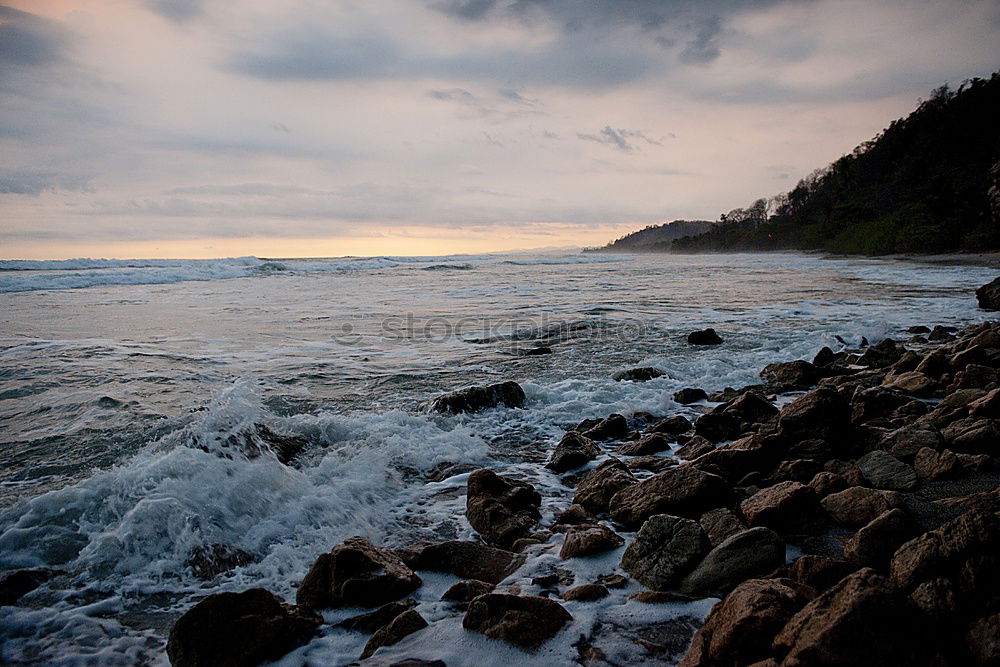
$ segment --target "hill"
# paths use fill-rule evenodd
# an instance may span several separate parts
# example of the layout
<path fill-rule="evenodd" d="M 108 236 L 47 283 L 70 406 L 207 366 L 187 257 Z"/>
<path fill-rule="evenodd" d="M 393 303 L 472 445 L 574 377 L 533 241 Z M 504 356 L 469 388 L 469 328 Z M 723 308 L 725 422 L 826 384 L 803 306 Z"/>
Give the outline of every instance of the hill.
<path fill-rule="evenodd" d="M 620 238 L 603 247 L 586 249 L 585 252 L 651 252 L 668 250 L 671 243 L 676 239 L 703 234 L 712 229 L 717 224 L 709 221 L 697 221 L 677 220 L 671 222 L 649 226 Z"/>

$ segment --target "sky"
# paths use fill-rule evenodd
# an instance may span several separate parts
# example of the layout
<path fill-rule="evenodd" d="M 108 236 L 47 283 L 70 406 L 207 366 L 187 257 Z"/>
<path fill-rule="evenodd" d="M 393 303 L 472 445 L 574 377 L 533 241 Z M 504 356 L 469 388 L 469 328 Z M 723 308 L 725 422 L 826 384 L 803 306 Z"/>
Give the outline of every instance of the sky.
<path fill-rule="evenodd" d="M 934 88 L 1000 70 L 1000 0 L 241 0 L 0 0 L 0 258 L 425 255 L 603 244 L 632 230 L 673 219 L 716 219 L 723 212 L 793 188 L 798 180 L 850 151 L 925 100 Z"/>

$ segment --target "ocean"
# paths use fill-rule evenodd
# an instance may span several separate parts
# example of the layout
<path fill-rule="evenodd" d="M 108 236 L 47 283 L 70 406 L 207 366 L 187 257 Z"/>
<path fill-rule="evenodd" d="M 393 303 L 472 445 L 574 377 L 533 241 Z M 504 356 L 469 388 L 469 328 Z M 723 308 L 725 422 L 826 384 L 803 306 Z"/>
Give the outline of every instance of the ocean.
<path fill-rule="evenodd" d="M 502 255 L 297 259 L 0 261 L 0 571 L 31 567 L 57 568 L 60 574 L 0 614 L 0 662 L 15 664 L 165 664 L 164 644 L 172 621 L 204 594 L 262 586 L 288 600 L 317 555 L 355 534 L 392 548 L 423 540 L 468 539 L 473 533 L 464 517 L 464 474 L 428 484 L 426 474 L 441 463 L 475 464 L 528 479 L 543 493 L 543 525 L 568 504 L 573 491 L 540 466 L 565 430 L 585 418 L 641 412 L 694 415 L 699 407 L 676 405 L 671 395 L 683 386 L 714 390 L 759 382 L 758 371 L 769 362 L 811 358 L 822 348 L 906 338 L 911 325 L 966 325 L 989 319 L 977 306 L 973 291 L 996 276 L 993 269 L 877 259 L 833 259 L 800 254 L 617 255 L 552 252 Z M 627 628 L 629 619 L 701 619 L 714 601 L 643 606 L 619 597 L 600 603 L 567 603 L 574 625 L 533 655 L 462 630 L 460 617 L 436 599 L 457 577 L 428 574 L 417 596 L 430 627 L 375 655 L 371 665 L 409 657 L 444 659 L 448 665 L 563 664 L 577 658 L 576 638 L 604 627 Z M 525 407 L 454 416 L 426 414 L 421 404 L 446 390 L 515 379 L 528 394 Z M 283 659 L 282 664 L 346 664 L 357 658 L 366 637 L 325 626 L 321 637 Z M 306 449 L 286 466 L 269 455 L 250 458 L 226 443 L 254 432 L 257 424 L 307 440 Z M 253 561 L 206 583 L 185 564 L 192 548 L 219 543 L 250 553 Z M 621 551 L 573 565 L 578 584 L 614 569 Z M 648 658 L 623 630 L 607 651 L 624 665 Z M 653 365 L 666 374 L 648 382 L 615 382 L 615 371 Z M 531 576 L 558 564 L 549 553 L 531 557 L 518 576 L 529 593 Z M 705 348 L 687 345 L 687 332 L 713 326 L 725 343 Z M 545 345 L 552 354 L 524 354 Z M 334 610 L 328 622 L 350 614 Z"/>

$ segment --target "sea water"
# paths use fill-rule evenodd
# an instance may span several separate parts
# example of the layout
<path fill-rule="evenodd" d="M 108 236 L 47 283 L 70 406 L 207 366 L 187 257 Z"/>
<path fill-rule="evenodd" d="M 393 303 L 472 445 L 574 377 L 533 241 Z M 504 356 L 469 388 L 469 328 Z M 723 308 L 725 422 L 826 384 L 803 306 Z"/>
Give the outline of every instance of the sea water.
<path fill-rule="evenodd" d="M 995 277 L 991 269 L 890 260 L 834 259 L 792 254 L 726 255 L 590 255 L 554 253 L 405 258 L 0 261 L 0 570 L 47 566 L 63 573 L 0 613 L 0 661 L 14 663 L 163 664 L 166 635 L 173 620 L 204 594 L 263 586 L 289 601 L 315 557 L 353 534 L 391 548 L 428 540 L 473 538 L 464 516 L 464 474 L 428 484 L 425 474 L 440 463 L 484 465 L 530 481 L 543 493 L 543 525 L 569 504 L 573 491 L 540 465 L 565 430 L 582 419 L 616 413 L 695 414 L 699 407 L 675 405 L 672 392 L 688 386 L 714 390 L 754 383 L 767 362 L 812 358 L 820 348 L 904 338 L 911 325 L 965 325 L 989 318 L 975 306 L 974 288 Z M 668 605 L 644 605 L 618 594 L 598 603 L 565 603 L 575 621 L 538 653 L 531 654 L 461 629 L 461 616 L 438 598 L 457 577 L 428 574 L 416 595 L 430 627 L 373 656 L 372 665 L 415 656 L 456 665 L 572 663 L 580 635 L 596 637 L 613 663 L 668 662 L 671 655 L 650 655 L 628 634 L 644 624 L 703 618 L 713 601 Z M 453 416 L 426 414 L 421 403 L 447 390 L 503 380 L 518 380 L 528 396 L 524 407 Z M 251 433 L 257 423 L 307 440 L 306 449 L 287 466 L 266 455 L 250 459 L 223 445 L 229 437 Z M 357 659 L 366 637 L 326 628 L 313 642 L 286 657 L 283 664 L 344 664 Z M 192 547 L 221 543 L 251 553 L 253 562 L 205 583 L 185 564 Z M 509 580 L 532 594 L 531 576 L 567 565 L 545 547 L 529 552 L 529 562 Z M 570 566 L 577 585 L 614 571 L 622 549 L 598 558 L 576 559 Z M 653 365 L 666 375 L 645 383 L 614 382 L 615 371 Z M 691 347 L 686 333 L 713 326 L 725 341 L 717 347 Z M 327 612 L 328 622 L 358 612 Z M 552 354 L 525 355 L 544 345 Z"/>

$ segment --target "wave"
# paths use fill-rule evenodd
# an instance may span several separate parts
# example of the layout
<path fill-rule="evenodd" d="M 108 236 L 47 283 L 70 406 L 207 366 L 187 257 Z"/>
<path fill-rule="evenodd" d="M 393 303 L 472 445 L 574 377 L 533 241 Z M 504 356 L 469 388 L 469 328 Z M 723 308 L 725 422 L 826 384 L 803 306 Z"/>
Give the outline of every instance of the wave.
<path fill-rule="evenodd" d="M 430 271 L 460 270 L 471 270 L 475 267 L 471 264 L 466 263 L 464 264 L 434 264 L 420 268 L 421 270 Z"/>
<path fill-rule="evenodd" d="M 521 266 L 546 265 L 587 264 L 615 263 L 632 261 L 630 257 L 551 257 L 524 259 L 519 259 L 505 260 L 501 262 L 503 264 Z"/>

